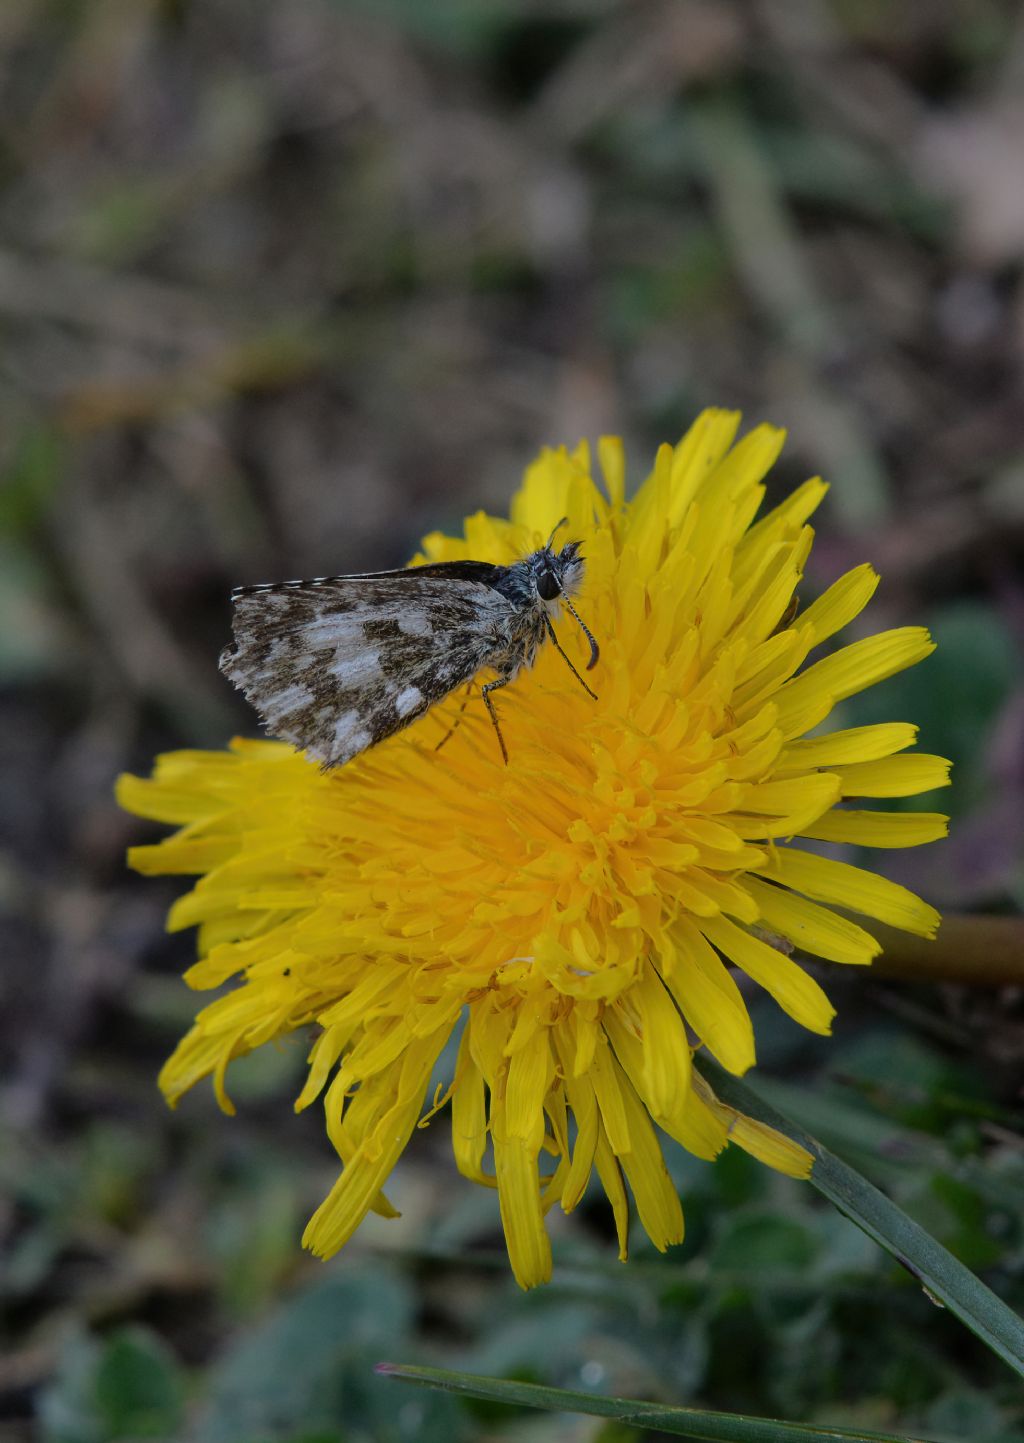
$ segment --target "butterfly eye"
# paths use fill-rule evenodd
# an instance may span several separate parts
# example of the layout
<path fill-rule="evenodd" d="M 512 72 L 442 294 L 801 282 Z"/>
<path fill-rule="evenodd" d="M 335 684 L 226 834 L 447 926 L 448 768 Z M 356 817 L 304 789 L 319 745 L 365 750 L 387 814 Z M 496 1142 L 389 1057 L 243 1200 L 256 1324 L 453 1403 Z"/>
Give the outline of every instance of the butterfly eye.
<path fill-rule="evenodd" d="M 561 590 L 554 572 L 550 569 L 540 572 L 537 578 L 537 588 L 540 598 L 545 601 L 553 601 L 560 595 Z"/>

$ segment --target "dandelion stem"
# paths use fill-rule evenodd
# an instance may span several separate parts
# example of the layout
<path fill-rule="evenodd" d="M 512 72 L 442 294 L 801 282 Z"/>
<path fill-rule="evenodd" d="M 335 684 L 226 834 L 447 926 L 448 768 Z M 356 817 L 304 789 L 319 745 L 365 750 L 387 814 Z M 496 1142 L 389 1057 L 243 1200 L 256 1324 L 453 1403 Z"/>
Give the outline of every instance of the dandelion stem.
<path fill-rule="evenodd" d="M 872 966 L 878 975 L 897 980 L 931 982 L 948 982 L 981 987 L 1024 985 L 1024 918 L 980 915 L 946 914 L 934 941 L 902 933 L 881 924 L 873 924 L 872 932 L 882 944 L 884 950 Z"/>

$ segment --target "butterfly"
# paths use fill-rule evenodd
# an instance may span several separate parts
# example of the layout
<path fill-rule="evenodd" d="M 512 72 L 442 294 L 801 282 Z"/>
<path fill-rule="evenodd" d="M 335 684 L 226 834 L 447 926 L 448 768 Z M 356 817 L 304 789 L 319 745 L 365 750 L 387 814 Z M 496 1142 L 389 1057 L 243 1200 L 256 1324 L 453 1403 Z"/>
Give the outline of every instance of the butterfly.
<path fill-rule="evenodd" d="M 551 544 L 564 519 L 544 546 L 508 566 L 470 560 L 429 564 L 401 570 L 240 587 L 232 592 L 234 643 L 221 654 L 219 667 L 257 710 L 268 732 L 292 743 L 328 771 L 399 731 L 488 668 L 496 674 L 480 688 L 506 764 L 509 758 L 492 695 L 534 662 L 542 645 L 549 639 L 588 694 L 598 699 L 558 641 L 552 618 L 563 604 L 583 631 L 590 648 L 587 671 L 599 661 L 599 645 L 571 603 L 585 573 L 580 541 L 569 541 L 556 552 Z M 445 744 L 462 714 L 439 744 Z"/>

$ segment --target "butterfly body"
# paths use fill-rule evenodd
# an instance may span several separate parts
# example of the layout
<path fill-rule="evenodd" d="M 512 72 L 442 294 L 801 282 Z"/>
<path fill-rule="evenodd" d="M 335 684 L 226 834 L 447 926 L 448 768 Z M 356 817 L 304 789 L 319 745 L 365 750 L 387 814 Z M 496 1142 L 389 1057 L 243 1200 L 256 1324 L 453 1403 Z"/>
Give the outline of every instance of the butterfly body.
<path fill-rule="evenodd" d="M 240 588 L 233 593 L 233 644 L 222 655 L 219 667 L 257 709 L 267 730 L 299 747 L 325 768 L 336 767 L 403 728 L 487 668 L 496 674 L 481 690 L 507 761 L 507 754 L 490 694 L 533 664 L 540 646 L 550 637 L 575 673 L 553 634 L 552 614 L 563 601 L 576 616 L 570 597 L 582 581 L 583 565 L 578 542 L 569 542 L 556 553 L 549 545 L 506 567 L 475 561 L 440 563 L 396 571 Z M 583 627 L 591 644 L 591 667 L 597 659 L 597 645 Z"/>

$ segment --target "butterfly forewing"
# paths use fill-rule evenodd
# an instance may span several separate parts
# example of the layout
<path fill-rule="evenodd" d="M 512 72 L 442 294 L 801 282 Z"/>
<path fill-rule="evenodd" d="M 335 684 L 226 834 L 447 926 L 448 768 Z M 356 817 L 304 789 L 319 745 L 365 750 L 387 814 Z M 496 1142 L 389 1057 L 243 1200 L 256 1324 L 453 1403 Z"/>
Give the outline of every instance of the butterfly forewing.
<path fill-rule="evenodd" d="M 361 751 L 398 731 L 478 673 L 508 617 L 509 601 L 486 582 L 500 570 L 485 563 L 467 562 L 238 590 L 234 598 L 233 627 L 236 644 L 221 655 L 220 668 L 258 710 L 267 730 L 299 747 L 327 768 L 343 764 Z"/>

